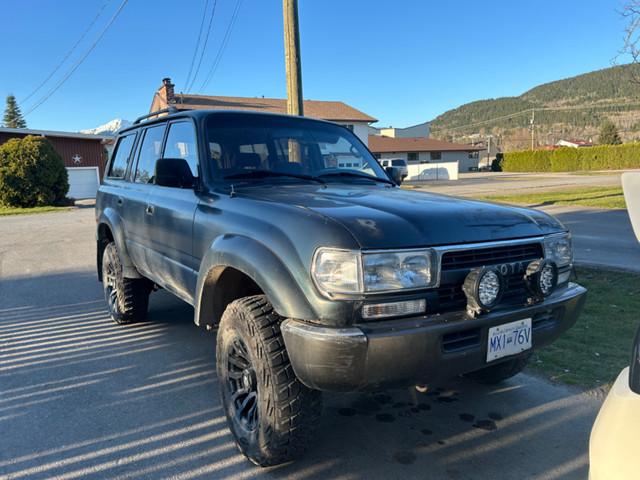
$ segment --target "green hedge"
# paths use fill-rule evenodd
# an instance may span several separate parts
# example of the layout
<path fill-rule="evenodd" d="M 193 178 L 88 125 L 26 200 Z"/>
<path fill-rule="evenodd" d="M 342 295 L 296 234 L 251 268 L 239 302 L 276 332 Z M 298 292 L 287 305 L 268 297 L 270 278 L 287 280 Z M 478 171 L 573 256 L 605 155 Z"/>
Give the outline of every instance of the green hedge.
<path fill-rule="evenodd" d="M 69 189 L 68 174 L 61 157 L 47 138 L 34 136 L 27 136 L 21 139 L 17 138 L 11 139 L 0 147 L 0 206 L 18 207 L 58 206 L 67 204 L 66 195 Z"/>
<path fill-rule="evenodd" d="M 553 150 L 520 151 L 504 153 L 500 166 L 502 171 L 511 172 L 564 172 L 598 170 L 640 168 L 640 143 L 631 143 L 620 145 L 607 145 L 577 148 L 563 147 Z"/>

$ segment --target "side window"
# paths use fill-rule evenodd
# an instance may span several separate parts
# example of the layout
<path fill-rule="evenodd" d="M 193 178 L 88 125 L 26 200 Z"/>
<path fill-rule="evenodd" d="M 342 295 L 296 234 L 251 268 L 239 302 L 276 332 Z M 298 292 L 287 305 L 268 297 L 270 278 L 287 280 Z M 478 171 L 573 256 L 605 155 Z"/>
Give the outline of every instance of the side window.
<path fill-rule="evenodd" d="M 187 161 L 194 177 L 198 177 L 198 156 L 196 136 L 194 128 L 192 124 L 188 122 L 170 123 L 163 157 L 168 158 L 183 158 Z"/>
<path fill-rule="evenodd" d="M 136 171 L 134 181 L 137 183 L 153 183 L 155 164 L 160 155 L 165 128 L 165 124 L 151 127 L 145 130 L 139 153 Z"/>
<path fill-rule="evenodd" d="M 108 173 L 108 177 L 113 178 L 124 178 L 134 142 L 136 135 L 137 134 L 134 133 L 120 138 L 118 142 L 110 169 Z"/>

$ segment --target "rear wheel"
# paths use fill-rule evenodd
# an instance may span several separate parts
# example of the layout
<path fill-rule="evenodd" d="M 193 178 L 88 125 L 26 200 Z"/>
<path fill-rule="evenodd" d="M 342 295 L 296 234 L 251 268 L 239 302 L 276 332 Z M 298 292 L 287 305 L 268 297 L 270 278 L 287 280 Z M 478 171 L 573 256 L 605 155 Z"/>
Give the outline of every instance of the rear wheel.
<path fill-rule="evenodd" d="M 218 379 L 222 402 L 230 429 L 239 448 L 248 459 L 259 466 L 269 466 L 281 464 L 303 453 L 309 444 L 320 417 L 322 406 L 321 392 L 304 386 L 296 377 L 289 360 L 280 331 L 279 318 L 265 297 L 261 295 L 242 298 L 231 303 L 223 314 L 218 331 L 216 355 Z"/>
<path fill-rule="evenodd" d="M 465 374 L 464 376 L 479 383 L 486 384 L 497 384 L 520 373 L 528 364 L 530 360 L 531 354 L 526 354 L 519 357 L 500 363 L 486 367 L 476 371 Z"/>
<path fill-rule="evenodd" d="M 122 267 L 115 243 L 111 242 L 105 247 L 102 265 L 102 274 L 105 297 L 108 305 L 110 317 L 118 324 L 129 324 L 142 320 L 146 314 L 151 287 L 151 283 L 146 279 L 132 279 L 123 277 Z"/>

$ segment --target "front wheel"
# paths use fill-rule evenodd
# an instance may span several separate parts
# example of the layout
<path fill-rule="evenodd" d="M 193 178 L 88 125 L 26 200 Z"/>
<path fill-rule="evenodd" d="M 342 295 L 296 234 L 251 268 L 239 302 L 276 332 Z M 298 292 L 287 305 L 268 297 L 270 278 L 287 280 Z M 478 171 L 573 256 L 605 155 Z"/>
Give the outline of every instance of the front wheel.
<path fill-rule="evenodd" d="M 318 424 L 322 408 L 322 392 L 305 387 L 295 376 L 286 351 L 280 330 L 279 318 L 265 297 L 261 295 L 242 298 L 231 303 L 224 312 L 218 330 L 216 354 L 217 372 L 222 402 L 229 427 L 240 450 L 249 460 L 260 466 L 278 465 L 292 459 L 305 451 L 311 440 L 313 432 Z"/>
<path fill-rule="evenodd" d="M 133 279 L 123 277 L 122 267 L 115 243 L 111 242 L 105 248 L 103 255 L 102 274 L 105 297 L 108 305 L 110 317 L 117 323 L 122 324 L 134 323 L 143 319 L 148 307 L 148 301 L 151 289 L 151 283 L 146 279 Z"/>

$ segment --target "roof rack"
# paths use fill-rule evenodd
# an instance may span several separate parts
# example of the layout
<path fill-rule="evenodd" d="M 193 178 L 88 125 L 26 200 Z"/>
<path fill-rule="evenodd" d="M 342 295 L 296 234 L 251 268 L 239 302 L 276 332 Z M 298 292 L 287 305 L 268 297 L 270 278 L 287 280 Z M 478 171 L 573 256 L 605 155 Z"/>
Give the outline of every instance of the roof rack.
<path fill-rule="evenodd" d="M 171 114 L 179 112 L 178 108 L 174 106 L 171 106 L 171 107 L 153 112 L 143 116 L 138 117 L 133 123 L 134 125 L 138 124 L 143 120 L 151 117 L 158 116 L 164 113 Z"/>

